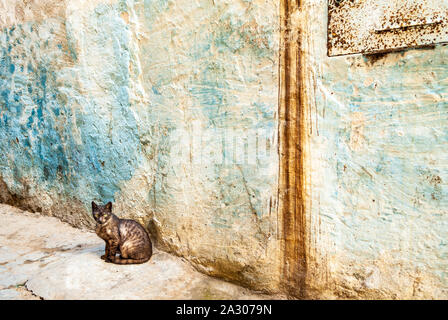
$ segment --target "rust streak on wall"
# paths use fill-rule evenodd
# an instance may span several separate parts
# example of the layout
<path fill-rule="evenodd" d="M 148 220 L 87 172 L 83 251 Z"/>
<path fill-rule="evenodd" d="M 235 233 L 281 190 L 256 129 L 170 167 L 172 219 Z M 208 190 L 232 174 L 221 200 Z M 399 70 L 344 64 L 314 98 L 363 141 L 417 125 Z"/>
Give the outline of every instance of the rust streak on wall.
<path fill-rule="evenodd" d="M 305 288 L 307 271 L 305 210 L 304 203 L 304 162 L 302 149 L 304 134 L 304 105 L 304 92 L 301 79 L 303 78 L 301 65 L 300 32 L 292 21 L 292 15 L 300 9 L 300 0 L 282 0 L 281 7 L 280 83 L 279 120 L 279 145 L 280 163 L 279 186 L 279 211 L 282 222 L 281 239 L 283 243 L 283 286 L 290 295 L 296 297 L 305 297 Z"/>

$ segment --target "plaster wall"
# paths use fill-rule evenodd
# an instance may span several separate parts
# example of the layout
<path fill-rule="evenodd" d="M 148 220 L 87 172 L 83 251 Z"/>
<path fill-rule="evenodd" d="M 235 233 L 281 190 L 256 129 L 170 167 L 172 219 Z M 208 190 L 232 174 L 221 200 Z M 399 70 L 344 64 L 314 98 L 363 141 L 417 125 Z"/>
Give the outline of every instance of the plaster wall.
<path fill-rule="evenodd" d="M 219 1 L 117 0 L 73 1 L 35 0 L 35 1 L 0 1 L 0 105 L 0 168 L 2 201 L 54 216 L 80 227 L 91 228 L 90 201 L 114 202 L 114 211 L 118 216 L 137 219 L 150 229 L 159 247 L 187 258 L 201 271 L 265 290 L 276 290 L 280 273 L 277 222 L 277 177 L 278 173 L 277 130 L 279 8 L 276 1 Z"/>
<path fill-rule="evenodd" d="M 302 31 L 301 47 L 303 58 L 306 104 L 304 133 L 306 137 L 305 154 L 307 225 L 306 245 L 308 256 L 307 286 L 309 295 L 317 294 L 321 297 L 378 298 L 446 298 L 448 294 L 448 246 L 447 185 L 448 177 L 446 148 L 447 144 L 448 96 L 448 46 L 441 44 L 429 47 L 367 56 L 358 54 L 335 57 L 327 57 L 327 1 L 302 1 L 302 9 L 295 14 L 294 25 Z"/>

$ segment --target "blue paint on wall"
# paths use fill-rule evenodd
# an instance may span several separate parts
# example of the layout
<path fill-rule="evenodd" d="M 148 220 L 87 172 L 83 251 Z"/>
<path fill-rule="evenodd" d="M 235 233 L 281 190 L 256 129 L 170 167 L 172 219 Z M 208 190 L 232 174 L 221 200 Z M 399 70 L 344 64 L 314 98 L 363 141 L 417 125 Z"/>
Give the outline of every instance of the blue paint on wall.
<path fill-rule="evenodd" d="M 32 24 L 3 30 L 0 36 L 0 115 L 0 140 L 0 175 L 5 176 L 12 176 L 14 182 L 9 186 L 12 191 L 20 189 L 21 181 L 37 185 L 42 188 L 72 197 L 78 197 L 87 206 L 93 198 L 99 201 L 112 201 L 122 182 L 130 179 L 141 158 L 136 121 L 130 109 L 128 89 L 129 77 L 129 58 L 126 54 L 128 40 L 125 32 L 120 32 L 120 27 L 124 28 L 117 11 L 113 7 L 103 6 L 92 19 L 92 24 L 101 25 L 105 32 L 99 36 L 104 43 L 111 34 L 115 34 L 113 55 L 106 58 L 115 60 L 106 80 L 114 85 L 109 90 L 112 97 L 110 117 L 106 117 L 95 112 L 101 107 L 94 97 L 83 96 L 76 87 L 72 88 L 73 95 L 68 94 L 63 82 L 57 78 L 61 68 L 67 67 L 71 64 L 56 65 L 57 60 L 76 62 L 77 57 L 68 32 L 65 44 L 70 50 L 51 51 L 51 58 L 43 53 L 37 56 L 30 51 L 21 59 L 16 53 L 21 40 L 31 41 L 31 34 L 39 39 L 32 44 L 37 47 L 48 41 L 36 32 Z M 81 142 L 73 136 L 76 132 L 80 133 Z M 51 50 L 51 45 L 46 49 L 42 45 L 40 50 Z M 79 110 L 79 103 L 83 103 L 83 111 Z M 59 42 L 55 47 L 64 48 Z M 18 69 L 18 65 L 27 67 Z M 46 28 L 46 24 L 39 27 Z"/>

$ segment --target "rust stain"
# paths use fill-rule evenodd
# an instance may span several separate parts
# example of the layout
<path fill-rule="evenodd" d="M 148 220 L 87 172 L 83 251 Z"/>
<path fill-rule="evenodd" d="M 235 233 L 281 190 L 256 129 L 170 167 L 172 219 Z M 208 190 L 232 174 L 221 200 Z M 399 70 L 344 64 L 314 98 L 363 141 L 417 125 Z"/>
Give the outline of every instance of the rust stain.
<path fill-rule="evenodd" d="M 448 4 L 442 4 L 438 6 L 432 5 L 426 1 L 409 1 L 405 2 L 380 0 L 329 0 L 328 7 L 328 33 L 327 52 L 328 56 L 334 56 L 358 53 L 366 54 L 426 46 L 431 44 L 448 42 L 448 22 L 445 18 L 448 13 Z M 366 20 L 366 16 L 371 17 Z"/>
<path fill-rule="evenodd" d="M 302 298 L 306 296 L 307 263 L 305 210 L 304 195 L 304 156 L 302 150 L 304 135 L 304 98 L 303 75 L 301 66 L 300 33 L 291 26 L 292 15 L 301 8 L 301 1 L 287 0 L 281 0 L 281 37 L 280 60 L 280 90 L 279 113 L 279 149 L 280 161 L 279 184 L 279 211 L 281 219 L 281 239 L 283 243 L 283 279 L 282 284 L 287 293 L 294 297 Z"/>

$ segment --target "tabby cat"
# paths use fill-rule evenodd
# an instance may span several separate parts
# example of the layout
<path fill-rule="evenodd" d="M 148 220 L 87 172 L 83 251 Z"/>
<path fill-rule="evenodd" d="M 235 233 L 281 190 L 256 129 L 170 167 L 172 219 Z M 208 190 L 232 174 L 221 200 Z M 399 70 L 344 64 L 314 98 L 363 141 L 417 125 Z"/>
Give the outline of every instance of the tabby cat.
<path fill-rule="evenodd" d="M 136 221 L 128 219 L 121 219 L 112 213 L 112 203 L 110 202 L 103 206 L 99 205 L 92 201 L 92 214 L 97 224 L 95 230 L 96 234 L 106 242 L 105 253 L 101 258 L 107 262 L 111 262 L 117 264 L 137 264 L 146 262 L 152 257 L 152 245 L 147 231 Z M 116 256 L 117 252 L 121 256 Z"/>

